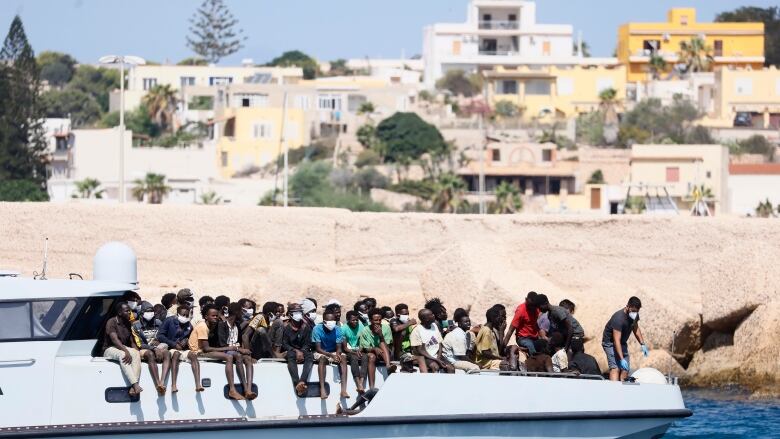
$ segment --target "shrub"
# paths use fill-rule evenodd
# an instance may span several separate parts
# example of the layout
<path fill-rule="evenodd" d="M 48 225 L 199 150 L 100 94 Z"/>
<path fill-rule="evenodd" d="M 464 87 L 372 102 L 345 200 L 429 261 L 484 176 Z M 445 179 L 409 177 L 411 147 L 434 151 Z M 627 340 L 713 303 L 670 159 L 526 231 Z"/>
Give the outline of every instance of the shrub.
<path fill-rule="evenodd" d="M 597 168 L 591 175 L 587 183 L 590 184 L 604 184 L 605 182 L 603 174 L 601 170 Z"/>
<path fill-rule="evenodd" d="M 388 179 L 373 167 L 367 167 L 357 172 L 354 176 L 354 182 L 357 187 L 361 189 L 362 193 L 369 193 L 372 188 L 378 188 L 383 189 L 387 187 L 389 183 Z"/>
<path fill-rule="evenodd" d="M 435 182 L 428 180 L 412 181 L 414 180 L 405 180 L 389 187 L 388 190 L 399 193 L 409 194 L 429 201 L 433 196 L 435 192 Z"/>
<path fill-rule="evenodd" d="M 372 166 L 380 164 L 381 158 L 377 152 L 370 149 L 366 149 L 359 153 L 356 159 L 355 166 L 361 168 L 367 166 Z"/>
<path fill-rule="evenodd" d="M 21 202 L 34 202 L 49 201 L 49 194 L 38 184 L 29 180 L 4 180 L 0 182 L 0 201 Z"/>
<path fill-rule="evenodd" d="M 508 118 L 513 118 L 519 116 L 520 112 L 520 109 L 517 105 L 510 101 L 505 100 L 501 100 L 495 104 L 494 110 L 497 115 L 501 117 Z"/>

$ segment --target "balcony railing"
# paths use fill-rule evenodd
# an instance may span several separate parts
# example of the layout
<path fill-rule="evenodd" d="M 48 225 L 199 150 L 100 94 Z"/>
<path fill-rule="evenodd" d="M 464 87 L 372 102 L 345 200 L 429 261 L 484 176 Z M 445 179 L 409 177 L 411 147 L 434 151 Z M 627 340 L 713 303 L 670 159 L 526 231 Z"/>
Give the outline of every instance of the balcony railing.
<path fill-rule="evenodd" d="M 480 50 L 478 55 L 495 56 L 514 56 L 519 55 L 519 51 L 505 50 Z"/>
<path fill-rule="evenodd" d="M 479 21 L 479 29 L 484 30 L 515 30 L 519 29 L 519 21 L 508 21 L 493 20 L 489 21 Z"/>

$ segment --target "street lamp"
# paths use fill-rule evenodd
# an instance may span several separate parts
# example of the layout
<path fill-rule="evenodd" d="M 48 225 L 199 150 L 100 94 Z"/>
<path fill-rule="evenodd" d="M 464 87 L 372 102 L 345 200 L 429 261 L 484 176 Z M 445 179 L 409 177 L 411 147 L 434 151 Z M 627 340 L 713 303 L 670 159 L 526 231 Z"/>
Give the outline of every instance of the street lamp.
<path fill-rule="evenodd" d="M 143 65 L 147 62 L 142 58 L 135 56 L 125 56 L 109 55 L 100 58 L 98 63 L 105 64 L 118 64 L 120 67 L 120 97 L 119 148 L 119 173 L 118 200 L 121 204 L 125 202 L 125 196 L 124 159 L 124 133 L 125 129 L 124 118 L 124 71 L 125 65 L 133 66 L 134 65 Z"/>

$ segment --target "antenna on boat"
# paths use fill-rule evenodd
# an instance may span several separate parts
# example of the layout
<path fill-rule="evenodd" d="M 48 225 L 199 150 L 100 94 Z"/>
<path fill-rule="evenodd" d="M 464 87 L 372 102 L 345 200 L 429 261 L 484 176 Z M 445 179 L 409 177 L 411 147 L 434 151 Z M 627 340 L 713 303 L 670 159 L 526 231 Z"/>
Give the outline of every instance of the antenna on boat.
<path fill-rule="evenodd" d="M 48 257 L 48 237 L 45 237 L 44 246 L 44 254 L 42 270 L 40 274 L 34 272 L 34 279 L 41 280 L 46 280 L 47 261 Z"/>

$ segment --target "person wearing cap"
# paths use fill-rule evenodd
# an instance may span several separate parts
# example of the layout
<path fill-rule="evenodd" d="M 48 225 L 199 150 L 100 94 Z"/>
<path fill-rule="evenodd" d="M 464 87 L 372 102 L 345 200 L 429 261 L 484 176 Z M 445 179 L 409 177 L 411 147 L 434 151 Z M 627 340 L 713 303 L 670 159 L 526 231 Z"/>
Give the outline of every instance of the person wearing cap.
<path fill-rule="evenodd" d="M 315 299 L 311 298 L 304 298 L 300 303 L 304 314 L 304 318 L 307 319 L 309 324 L 313 328 L 316 324 L 321 323 L 322 319 L 317 312 L 317 303 Z"/>
<path fill-rule="evenodd" d="M 646 358 L 649 352 L 638 323 L 639 319 L 639 311 L 642 305 L 640 299 L 634 296 L 629 299 L 626 306 L 614 313 L 605 326 L 602 337 L 602 346 L 607 357 L 609 372 L 609 379 L 613 381 L 623 381 L 628 378 L 630 367 L 630 360 L 627 343 L 632 332 L 640 344 L 643 353 Z"/>
<path fill-rule="evenodd" d="M 177 316 L 177 312 L 178 306 L 183 305 L 190 307 L 190 317 L 193 325 L 197 324 L 202 318 L 197 305 L 196 306 L 193 292 L 188 288 L 183 288 L 178 291 L 175 302 L 167 309 L 167 317 Z"/>
<path fill-rule="evenodd" d="M 297 397 L 303 397 L 306 395 L 308 388 L 307 382 L 313 366 L 312 339 L 312 328 L 305 318 L 302 306 L 298 303 L 290 303 L 288 306 L 288 313 L 290 320 L 284 328 L 282 338 L 282 348 L 285 352 L 288 369 Z M 298 364 L 304 364 L 300 375 L 298 372 Z"/>
<path fill-rule="evenodd" d="M 328 395 L 325 385 L 327 370 L 327 365 L 331 363 L 339 366 L 341 381 L 341 398 L 349 398 L 347 391 L 347 361 L 342 351 L 342 347 L 344 340 L 344 335 L 341 327 L 337 325 L 336 319 L 332 306 L 323 313 L 323 322 L 315 326 L 312 332 L 312 341 L 314 345 L 313 359 L 318 362 L 320 393 L 321 399 L 327 399 Z"/>
<path fill-rule="evenodd" d="M 168 345 L 159 341 L 156 336 L 162 324 L 155 316 L 154 307 L 150 302 L 142 301 L 140 307 L 140 318 L 132 323 L 132 331 L 134 335 L 140 339 L 140 354 L 142 361 L 147 362 L 151 376 L 152 376 L 158 395 L 163 396 L 167 390 L 164 384 L 164 380 L 168 373 L 170 365 L 170 355 L 168 351 Z M 162 362 L 162 375 L 157 367 L 157 362 Z"/>
<path fill-rule="evenodd" d="M 160 343 L 168 345 L 171 356 L 171 393 L 178 393 L 177 379 L 180 362 L 190 362 L 193 371 L 193 375 L 196 379 L 196 392 L 200 392 L 204 390 L 198 378 L 200 376 L 199 367 L 196 353 L 188 350 L 188 340 L 193 328 L 190 316 L 190 308 L 186 305 L 178 305 L 176 316 L 168 317 L 162 324 L 156 336 Z"/>

